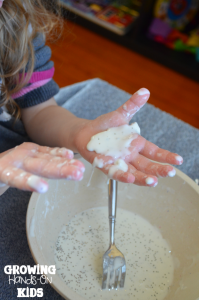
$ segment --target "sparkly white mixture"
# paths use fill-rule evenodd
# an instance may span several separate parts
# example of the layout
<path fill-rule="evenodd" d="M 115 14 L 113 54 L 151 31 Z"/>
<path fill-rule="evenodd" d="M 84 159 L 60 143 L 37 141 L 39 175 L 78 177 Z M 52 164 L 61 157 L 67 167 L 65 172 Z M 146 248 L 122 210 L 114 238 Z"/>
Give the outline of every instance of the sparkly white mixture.
<path fill-rule="evenodd" d="M 56 244 L 55 255 L 55 260 L 57 273 L 68 286 L 75 291 L 85 299 L 110 300 L 114 299 L 123 300 L 160 300 L 164 299 L 173 280 L 173 271 L 174 273 L 173 261 L 170 249 L 167 243 L 162 237 L 160 232 L 147 221 L 138 215 L 128 211 L 118 208 L 117 211 L 116 234 L 115 238 L 117 247 L 125 255 L 127 269 L 124 289 L 112 290 L 101 290 L 102 278 L 102 258 L 109 245 L 109 235 L 107 207 L 101 207 L 83 211 L 72 218 L 69 223 L 65 225 L 60 233 Z"/>
<path fill-rule="evenodd" d="M 131 125 L 127 125 L 127 124 L 117 127 L 113 127 L 108 129 L 108 130 L 101 132 L 93 136 L 87 146 L 88 151 L 94 151 L 97 153 L 103 154 L 107 156 L 111 156 L 115 158 L 116 159 L 120 157 L 124 157 L 131 153 L 128 149 L 133 139 L 137 138 L 138 133 L 139 135 L 140 133 L 140 129 L 137 123 L 132 123 Z"/>
<path fill-rule="evenodd" d="M 112 178 L 116 171 L 121 170 L 127 173 L 128 167 L 124 160 L 123 160 L 126 156 L 130 154 L 129 148 L 132 141 L 137 138 L 140 133 L 140 128 L 136 122 L 129 125 L 126 124 L 118 127 L 112 127 L 105 131 L 99 133 L 93 136 L 90 141 L 87 145 L 87 149 L 90 151 L 94 151 L 99 154 L 103 154 L 104 155 L 113 157 L 113 161 L 109 162 L 114 164 L 109 170 L 108 178 Z M 95 158 L 93 164 L 94 167 L 103 168 L 104 166 L 103 160 Z"/>

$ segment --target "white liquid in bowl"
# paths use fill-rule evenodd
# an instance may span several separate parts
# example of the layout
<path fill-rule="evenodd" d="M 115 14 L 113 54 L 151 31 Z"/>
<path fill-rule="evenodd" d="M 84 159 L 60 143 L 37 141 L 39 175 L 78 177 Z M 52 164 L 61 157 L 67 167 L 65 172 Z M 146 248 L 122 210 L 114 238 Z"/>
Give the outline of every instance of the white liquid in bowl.
<path fill-rule="evenodd" d="M 116 229 L 115 242 L 118 249 L 125 255 L 127 272 L 126 270 L 125 288 L 116 290 L 101 290 L 102 278 L 102 258 L 109 245 L 108 207 L 101 207 L 83 211 L 72 218 L 68 224 L 64 226 L 57 240 L 55 254 L 55 260 L 57 273 L 68 286 L 86 299 L 98 299 L 109 300 L 113 299 L 124 300 L 160 300 L 164 299 L 173 280 L 174 267 L 170 249 L 167 243 L 162 237 L 160 232 L 147 221 L 140 216 L 128 211 L 118 208 L 117 210 Z"/>

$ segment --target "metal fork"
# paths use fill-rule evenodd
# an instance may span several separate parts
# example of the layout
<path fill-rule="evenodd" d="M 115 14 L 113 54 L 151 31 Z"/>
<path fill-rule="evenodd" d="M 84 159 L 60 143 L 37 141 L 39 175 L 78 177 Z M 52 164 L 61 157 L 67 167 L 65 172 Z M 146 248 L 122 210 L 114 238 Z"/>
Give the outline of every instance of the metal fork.
<path fill-rule="evenodd" d="M 111 179 L 109 180 L 108 195 L 109 220 L 110 242 L 110 244 L 108 249 L 103 256 L 103 270 L 102 285 L 102 289 L 117 289 L 118 287 L 123 288 L 124 286 L 126 271 L 126 264 L 124 256 L 120 251 L 116 248 L 114 239 L 115 231 L 116 214 L 117 200 L 117 181 Z"/>

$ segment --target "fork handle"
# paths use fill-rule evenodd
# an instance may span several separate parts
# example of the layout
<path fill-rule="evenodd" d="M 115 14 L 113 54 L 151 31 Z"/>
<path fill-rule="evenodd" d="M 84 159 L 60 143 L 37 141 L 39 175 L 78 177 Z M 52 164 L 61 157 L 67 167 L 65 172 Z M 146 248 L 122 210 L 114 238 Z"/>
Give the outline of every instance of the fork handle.
<path fill-rule="evenodd" d="M 109 223 L 110 239 L 110 243 L 113 244 L 114 244 L 115 228 L 116 217 L 117 201 L 117 181 L 112 179 L 109 180 L 108 193 L 108 198 L 109 216 Z"/>

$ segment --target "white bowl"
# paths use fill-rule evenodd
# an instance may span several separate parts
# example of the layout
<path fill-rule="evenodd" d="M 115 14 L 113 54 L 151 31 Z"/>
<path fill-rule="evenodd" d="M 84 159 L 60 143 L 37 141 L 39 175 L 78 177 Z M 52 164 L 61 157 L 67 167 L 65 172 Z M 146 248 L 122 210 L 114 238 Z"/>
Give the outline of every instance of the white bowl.
<path fill-rule="evenodd" d="M 174 277 L 174 281 L 170 291 L 165 300 L 199 300 L 199 188 L 195 182 L 183 173 L 176 169 L 176 176 L 172 178 L 159 179 L 159 183 L 155 188 L 141 187 L 131 184 L 127 184 L 119 183 L 118 190 L 118 207 L 137 213 L 146 219 L 153 225 L 159 228 L 164 239 L 166 239 L 171 247 L 175 265 Z M 91 172 L 92 166 L 87 162 L 81 158 L 86 167 L 84 178 L 81 182 L 68 181 L 64 180 L 49 180 L 49 191 L 45 194 L 33 194 L 30 200 L 27 213 L 26 227 L 28 240 L 30 249 L 36 264 L 45 265 L 55 265 L 54 256 L 55 243 L 62 228 L 69 220 L 73 216 L 84 210 L 94 207 L 107 206 L 107 177 L 100 171 L 96 169 L 91 181 L 91 185 L 87 187 Z M 53 288 L 66 299 L 75 300 L 83 300 L 83 298 L 67 286 L 58 275 L 51 275 Z"/>

